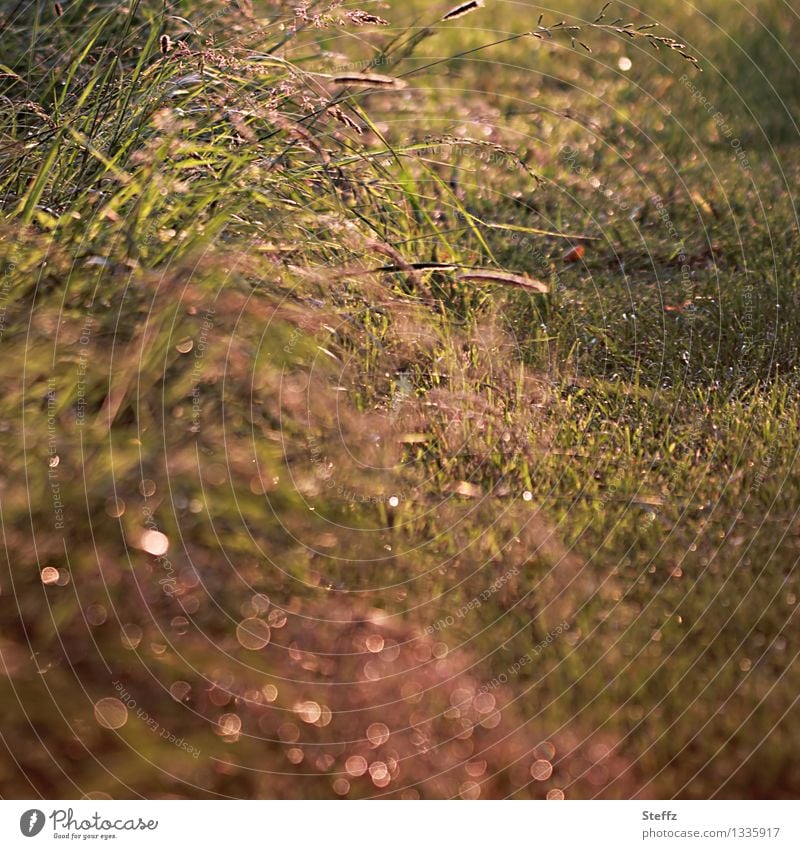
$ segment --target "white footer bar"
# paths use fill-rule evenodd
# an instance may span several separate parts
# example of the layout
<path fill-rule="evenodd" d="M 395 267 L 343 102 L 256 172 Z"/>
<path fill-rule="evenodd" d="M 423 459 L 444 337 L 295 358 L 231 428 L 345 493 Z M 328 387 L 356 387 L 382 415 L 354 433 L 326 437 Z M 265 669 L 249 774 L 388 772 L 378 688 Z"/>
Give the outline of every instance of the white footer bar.
<path fill-rule="evenodd" d="M 679 802 L 575 801 L 520 802 L 480 801 L 393 802 L 389 801 L 78 801 L 53 802 L 31 801 L 0 801 L 0 847 L 79 844 L 130 846 L 236 849 L 236 845 L 295 849 L 432 849 L 439 846 L 460 849 L 510 849 L 606 847 L 617 849 L 639 846 L 667 849 L 671 847 L 800 847 L 800 803 L 793 801 L 683 801 Z"/>

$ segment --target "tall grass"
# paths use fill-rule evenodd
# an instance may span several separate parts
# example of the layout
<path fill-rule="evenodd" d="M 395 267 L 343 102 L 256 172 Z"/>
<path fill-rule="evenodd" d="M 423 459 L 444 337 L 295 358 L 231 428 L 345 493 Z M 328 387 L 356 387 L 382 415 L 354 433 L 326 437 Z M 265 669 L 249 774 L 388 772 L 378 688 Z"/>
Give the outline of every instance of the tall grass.
<path fill-rule="evenodd" d="M 800 784 L 786 744 L 794 728 L 789 637 L 796 593 L 793 477 L 796 345 L 794 240 L 775 237 L 794 220 L 789 195 L 763 216 L 758 188 L 781 186 L 765 147 L 747 150 L 763 184 L 751 184 L 719 138 L 701 146 L 721 174 L 715 185 L 690 161 L 681 180 L 656 149 L 682 156 L 691 146 L 643 95 L 658 144 L 635 150 L 631 85 L 597 71 L 631 49 L 654 55 L 643 88 L 666 91 L 679 74 L 694 75 L 696 49 L 637 14 L 617 21 L 613 8 L 564 18 L 508 8 L 500 32 L 488 31 L 492 8 L 414 4 L 409 12 L 313 3 L 298 11 L 279 3 L 133 3 L 20 4 L 3 18 L 0 289 L 1 445 L 0 500 L 6 556 L 1 573 L 3 739 L 0 790 L 4 796 L 353 797 L 614 797 L 795 792 Z M 685 240 L 693 275 L 688 289 L 681 284 L 675 233 Z"/>

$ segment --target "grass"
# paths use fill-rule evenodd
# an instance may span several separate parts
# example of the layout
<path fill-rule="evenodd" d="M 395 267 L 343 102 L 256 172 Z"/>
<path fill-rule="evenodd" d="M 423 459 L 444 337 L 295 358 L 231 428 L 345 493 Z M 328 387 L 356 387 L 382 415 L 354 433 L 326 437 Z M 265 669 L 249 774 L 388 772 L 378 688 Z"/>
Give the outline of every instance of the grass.
<path fill-rule="evenodd" d="M 621 798 L 796 797 L 800 775 L 790 752 L 797 732 L 798 352 L 796 66 L 790 54 L 799 19 L 784 2 L 649 4 L 645 12 L 566 1 L 558 10 L 500 3 L 441 24 L 448 7 L 367 8 L 388 24 L 313 3 L 304 18 L 282 3 L 184 3 L 179 18 L 160 2 L 76 3 L 22 5 L 3 20 L 0 287 L 0 515 L 6 555 L 0 577 L 3 721 L 0 794 L 6 797 L 186 797 Z M 654 50 L 650 34 L 687 44 Z"/>

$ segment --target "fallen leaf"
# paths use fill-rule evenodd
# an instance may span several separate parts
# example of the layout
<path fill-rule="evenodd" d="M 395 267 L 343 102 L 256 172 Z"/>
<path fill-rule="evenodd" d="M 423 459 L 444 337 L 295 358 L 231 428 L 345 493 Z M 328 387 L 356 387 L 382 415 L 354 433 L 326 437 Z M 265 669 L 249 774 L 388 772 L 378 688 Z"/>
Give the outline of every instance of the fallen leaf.
<path fill-rule="evenodd" d="M 583 258 L 585 254 L 585 248 L 581 245 L 576 245 L 566 252 L 562 258 L 565 263 L 573 263 L 577 262 Z"/>

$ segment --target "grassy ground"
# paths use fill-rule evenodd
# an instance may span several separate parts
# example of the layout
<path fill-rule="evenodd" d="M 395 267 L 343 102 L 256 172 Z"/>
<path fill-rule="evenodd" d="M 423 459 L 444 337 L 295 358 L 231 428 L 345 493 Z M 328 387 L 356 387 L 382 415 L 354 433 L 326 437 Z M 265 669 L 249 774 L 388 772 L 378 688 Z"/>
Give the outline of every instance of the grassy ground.
<path fill-rule="evenodd" d="M 10 757 L 0 760 L 0 796 L 575 798 L 798 796 L 800 769 L 791 753 L 798 730 L 798 404 L 797 67 L 792 57 L 800 20 L 783 0 L 611 6 L 593 27 L 599 8 L 581 1 L 550 8 L 488 0 L 484 9 L 441 23 L 449 7 L 412 2 L 375 7 L 311 6 L 304 15 L 279 2 L 109 2 L 21 3 L 2 20 L 0 371 L 0 517 L 6 554 L 0 576 L 2 738 Z"/>

